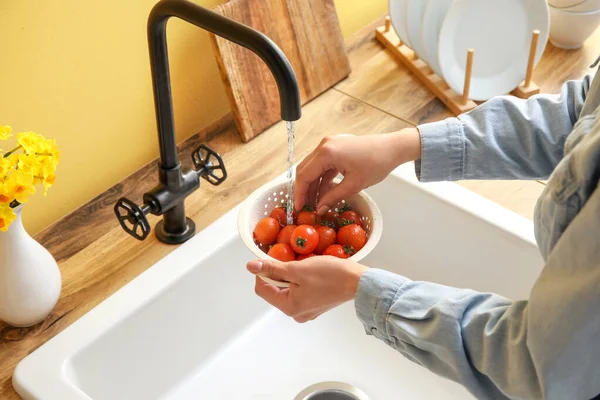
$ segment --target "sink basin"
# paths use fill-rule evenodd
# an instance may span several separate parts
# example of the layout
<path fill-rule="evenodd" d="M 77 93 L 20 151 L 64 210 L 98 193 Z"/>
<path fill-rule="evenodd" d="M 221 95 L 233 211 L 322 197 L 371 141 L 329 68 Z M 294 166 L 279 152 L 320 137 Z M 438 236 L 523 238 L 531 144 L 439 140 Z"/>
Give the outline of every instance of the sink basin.
<path fill-rule="evenodd" d="M 306 387 L 322 381 L 339 381 L 355 385 L 374 400 L 395 398 L 418 399 L 463 399 L 471 397 L 461 386 L 427 371 L 365 333 L 354 312 L 354 304 L 348 303 L 307 324 L 297 324 L 253 294 L 254 278 L 245 269 L 245 263 L 254 257 L 239 238 L 236 226 L 237 209 L 235 208 L 156 264 L 26 358 L 17 367 L 13 376 L 14 388 L 26 399 L 82 400 L 193 399 L 292 399 Z M 362 263 L 370 266 L 387 269 L 414 279 L 495 292 L 514 299 L 526 298 L 543 265 L 534 241 L 532 222 L 453 183 L 422 184 L 417 182 L 411 164 L 396 169 L 383 183 L 366 190 L 380 206 L 385 228 L 378 246 Z"/>

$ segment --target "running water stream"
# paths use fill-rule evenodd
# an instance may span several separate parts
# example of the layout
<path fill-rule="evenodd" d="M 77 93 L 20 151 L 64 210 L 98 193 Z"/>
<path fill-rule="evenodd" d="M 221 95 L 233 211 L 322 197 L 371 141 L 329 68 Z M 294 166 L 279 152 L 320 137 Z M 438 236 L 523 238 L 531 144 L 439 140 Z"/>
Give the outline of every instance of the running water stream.
<path fill-rule="evenodd" d="M 287 128 L 288 146 L 287 173 L 288 183 L 287 194 L 288 192 L 287 207 L 287 224 L 291 226 L 294 222 L 293 220 L 294 202 L 294 189 L 295 171 L 293 167 L 294 157 L 294 149 L 295 127 L 295 121 L 287 121 L 286 124 Z"/>

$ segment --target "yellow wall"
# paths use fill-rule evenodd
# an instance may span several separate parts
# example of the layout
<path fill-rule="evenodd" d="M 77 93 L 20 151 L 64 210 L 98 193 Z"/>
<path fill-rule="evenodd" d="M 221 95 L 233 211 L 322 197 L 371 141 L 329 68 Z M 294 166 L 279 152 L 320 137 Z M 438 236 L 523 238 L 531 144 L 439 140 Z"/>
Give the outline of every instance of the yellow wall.
<path fill-rule="evenodd" d="M 111 0 L 97 1 L 63 0 L 0 0 L 0 124 L 11 124 L 15 130 L 33 130 L 50 138 L 56 138 L 62 154 L 55 185 L 45 199 L 41 193 L 31 199 L 24 212 L 25 223 L 30 233 L 35 233 L 105 190 L 156 157 L 158 153 L 145 28 L 148 13 L 157 0 Z M 207 33 L 174 19 L 169 25 L 169 44 L 176 125 L 179 142 L 228 112 L 229 107 L 213 56 Z M 387 8 L 387 0 L 335 0 L 343 32 L 347 36 L 383 14 Z M 212 8 L 223 0 L 195 0 L 202 5 Z"/>

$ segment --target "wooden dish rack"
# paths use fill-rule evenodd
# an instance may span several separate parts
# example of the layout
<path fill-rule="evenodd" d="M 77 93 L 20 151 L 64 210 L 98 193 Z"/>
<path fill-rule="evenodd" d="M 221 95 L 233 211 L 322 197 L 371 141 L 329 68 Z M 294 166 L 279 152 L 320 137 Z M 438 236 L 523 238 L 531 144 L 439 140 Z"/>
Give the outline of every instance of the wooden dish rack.
<path fill-rule="evenodd" d="M 385 18 L 385 25 L 376 29 L 376 39 L 381 43 L 391 52 L 393 56 L 401 62 L 421 80 L 456 116 L 477 107 L 477 103 L 469 99 L 474 53 L 474 49 L 468 49 L 466 57 L 466 63 L 463 93 L 459 94 L 451 88 L 443 78 L 438 76 L 424 61 L 420 59 L 412 49 L 405 45 L 391 26 L 390 16 Z M 537 50 L 540 32 L 539 30 L 533 30 L 525 79 L 511 94 L 517 97 L 526 99 L 540 92 L 540 88 L 532 80 L 535 57 Z"/>

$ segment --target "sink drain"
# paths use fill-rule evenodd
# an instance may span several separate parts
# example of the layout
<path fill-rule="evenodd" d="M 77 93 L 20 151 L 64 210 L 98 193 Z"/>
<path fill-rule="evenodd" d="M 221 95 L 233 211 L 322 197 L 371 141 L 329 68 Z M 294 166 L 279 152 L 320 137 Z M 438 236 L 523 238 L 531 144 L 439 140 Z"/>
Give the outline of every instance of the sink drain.
<path fill-rule="evenodd" d="M 310 386 L 297 395 L 294 400 L 370 400 L 370 398 L 361 390 L 350 384 L 339 382 L 322 382 Z"/>

